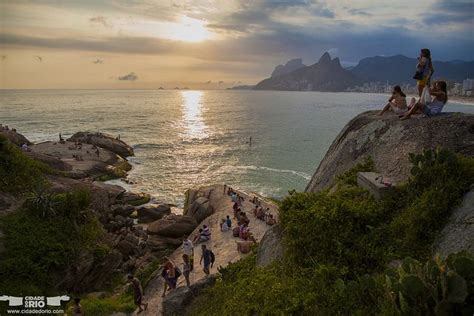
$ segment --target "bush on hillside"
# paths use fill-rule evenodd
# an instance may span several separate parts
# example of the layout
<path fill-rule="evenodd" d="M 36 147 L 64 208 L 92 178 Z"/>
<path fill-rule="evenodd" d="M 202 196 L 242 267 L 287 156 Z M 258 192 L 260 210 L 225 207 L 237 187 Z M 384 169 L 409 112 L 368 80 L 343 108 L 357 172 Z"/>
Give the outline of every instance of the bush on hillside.
<path fill-rule="evenodd" d="M 81 250 L 88 249 L 92 251 L 101 244 L 97 242 L 103 232 L 101 226 L 96 217 L 88 208 L 90 201 L 90 197 L 88 191 L 77 191 L 66 193 L 49 196 L 50 200 L 41 202 L 52 208 L 45 217 L 43 204 L 39 205 L 35 202 L 27 201 L 21 209 L 0 218 L 0 226 L 5 235 L 4 241 L 6 248 L 5 255 L 0 262 L 0 274 L 2 278 L 0 282 L 0 292 L 12 295 L 44 295 L 54 290 L 53 277 L 58 275 L 75 262 L 76 257 Z"/>

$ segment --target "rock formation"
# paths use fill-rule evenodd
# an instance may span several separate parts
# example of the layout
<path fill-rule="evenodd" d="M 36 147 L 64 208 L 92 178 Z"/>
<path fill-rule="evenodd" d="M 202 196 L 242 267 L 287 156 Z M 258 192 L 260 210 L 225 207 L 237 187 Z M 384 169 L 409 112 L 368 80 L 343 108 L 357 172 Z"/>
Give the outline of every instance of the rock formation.
<path fill-rule="evenodd" d="M 79 132 L 77 132 L 67 140 L 70 141 L 79 141 L 83 143 L 91 144 L 108 150 L 124 158 L 130 156 L 134 156 L 133 148 L 128 145 L 124 142 L 110 135 L 103 133 Z"/>
<path fill-rule="evenodd" d="M 410 164 L 408 159 L 409 153 L 417 153 L 425 149 L 433 149 L 437 146 L 444 147 L 467 156 L 474 156 L 474 114 L 446 113 L 437 117 L 425 118 L 419 116 L 402 122 L 397 116 L 389 113 L 381 117 L 377 115 L 377 111 L 370 111 L 359 114 L 346 125 L 333 142 L 320 164 L 305 191 L 313 192 L 322 190 L 330 187 L 334 184 L 335 176 L 343 173 L 369 156 L 373 159 L 376 171 L 391 178 L 396 182 L 407 180 L 410 170 Z"/>
<path fill-rule="evenodd" d="M 16 131 L 6 127 L 0 125 L 0 135 L 1 135 L 5 137 L 13 143 L 19 146 L 23 145 L 24 144 L 31 145 L 32 143 L 25 137 L 21 134 Z"/>
<path fill-rule="evenodd" d="M 443 257 L 447 257 L 449 254 L 458 252 L 462 250 L 467 250 L 474 253 L 474 188 L 465 195 L 460 206 L 453 211 L 447 224 L 443 229 L 434 245 L 434 253 L 438 253 Z"/>
<path fill-rule="evenodd" d="M 271 75 L 271 79 L 272 78 L 286 74 L 301 68 L 305 67 L 307 66 L 302 63 L 302 58 L 296 58 L 298 59 L 293 59 L 288 61 L 285 65 L 277 65 Z"/>
<path fill-rule="evenodd" d="M 266 266 L 274 261 L 282 258 L 284 252 L 282 238 L 283 240 L 283 234 L 282 229 L 280 225 L 275 225 L 266 232 L 259 245 L 257 255 L 257 266 Z"/>
<path fill-rule="evenodd" d="M 347 88 L 355 85 L 360 82 L 352 73 L 341 66 L 338 58 L 331 60 L 329 53 L 324 53 L 320 59 L 316 64 L 309 66 L 300 68 L 294 71 L 274 77 L 266 79 L 260 82 L 255 86 L 254 90 L 280 90 L 303 91 L 343 91 Z"/>

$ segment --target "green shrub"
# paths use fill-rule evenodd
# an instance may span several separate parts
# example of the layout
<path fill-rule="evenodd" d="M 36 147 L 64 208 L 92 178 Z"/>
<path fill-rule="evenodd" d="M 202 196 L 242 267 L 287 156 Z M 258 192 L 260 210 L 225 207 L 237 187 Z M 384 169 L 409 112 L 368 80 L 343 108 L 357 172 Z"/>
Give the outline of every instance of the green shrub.
<path fill-rule="evenodd" d="M 106 315 L 110 315 L 117 312 L 132 313 L 136 308 L 133 300 L 133 296 L 124 294 L 120 294 L 103 298 L 91 297 L 86 297 L 81 299 L 81 306 L 82 306 L 84 315 L 99 316 Z M 72 310 L 72 304 L 70 304 L 71 308 Z"/>
<path fill-rule="evenodd" d="M 51 169 L 44 164 L 36 161 L 25 155 L 18 146 L 12 143 L 3 136 L 0 136 L 0 191 L 16 194 L 20 194 L 31 190 L 33 187 L 44 186 L 44 182 L 43 173 L 50 173 Z"/>
<path fill-rule="evenodd" d="M 342 185 L 350 185 L 354 186 L 357 185 L 357 173 L 360 172 L 369 172 L 374 171 L 374 164 L 373 159 L 369 156 L 367 157 L 366 157 L 362 163 L 359 163 L 355 166 L 346 172 L 340 175 L 337 175 L 336 178 L 337 184 Z"/>
<path fill-rule="evenodd" d="M 0 262 L 0 273 L 3 277 L 0 281 L 0 292 L 12 295 L 21 294 L 29 295 L 38 294 L 44 295 L 54 289 L 53 278 L 58 275 L 73 263 L 79 252 L 84 249 L 92 250 L 99 245 L 97 241 L 103 233 L 101 226 L 94 214 L 87 209 L 90 200 L 88 192 L 84 191 L 72 192 L 49 196 L 50 201 L 41 201 L 52 208 L 50 212 L 43 212 L 44 205 L 39 206 L 36 202 L 28 201 L 24 204 L 23 208 L 13 213 L 0 217 L 0 226 L 5 235 L 6 254 Z"/>

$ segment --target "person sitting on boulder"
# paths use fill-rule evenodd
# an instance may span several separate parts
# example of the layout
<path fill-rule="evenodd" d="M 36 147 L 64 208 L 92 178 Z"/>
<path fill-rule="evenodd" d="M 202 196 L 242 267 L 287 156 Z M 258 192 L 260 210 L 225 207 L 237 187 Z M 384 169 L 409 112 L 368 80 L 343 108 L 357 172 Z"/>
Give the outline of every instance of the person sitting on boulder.
<path fill-rule="evenodd" d="M 406 111 L 407 109 L 406 95 L 402 91 L 400 86 L 395 86 L 392 91 L 392 95 L 388 100 L 388 102 L 382 110 L 378 115 L 382 115 L 387 111 L 391 111 L 395 113 L 396 114 L 400 114 Z"/>
<path fill-rule="evenodd" d="M 203 225 L 203 231 L 202 229 L 201 240 L 202 238 L 204 242 L 205 241 L 210 240 L 211 236 L 211 232 L 209 227 L 207 225 Z"/>
<path fill-rule="evenodd" d="M 199 229 L 197 234 L 195 236 L 192 241 L 193 243 L 197 243 L 201 241 L 200 238 L 202 234 L 203 229 Z"/>
<path fill-rule="evenodd" d="M 423 103 L 423 101 L 415 103 L 413 107 L 403 115 L 401 117 L 402 121 L 410 118 L 412 114 L 422 113 L 429 117 L 435 116 L 441 113 L 448 99 L 447 90 L 447 85 L 445 81 L 435 81 L 431 90 L 429 88 L 429 92 L 432 97 L 432 100 L 426 104 Z"/>
<path fill-rule="evenodd" d="M 226 218 L 226 223 L 229 229 L 232 227 L 232 222 L 229 215 L 227 215 Z"/>
<path fill-rule="evenodd" d="M 134 295 L 134 300 L 135 304 L 139 309 L 139 313 L 147 309 L 148 304 L 146 304 L 142 303 L 143 295 L 143 291 L 142 286 L 140 282 L 137 278 L 130 274 L 129 276 L 128 274 L 128 282 L 132 284 Z M 143 306 L 144 308 L 141 307 Z"/>
<path fill-rule="evenodd" d="M 266 224 L 267 224 L 271 226 L 275 224 L 276 224 L 276 220 L 274 218 L 272 214 L 269 214 L 266 220 Z"/>
<path fill-rule="evenodd" d="M 264 211 L 262 207 L 258 208 L 256 216 L 257 219 L 261 220 L 265 220 L 265 216 L 266 212 Z"/>

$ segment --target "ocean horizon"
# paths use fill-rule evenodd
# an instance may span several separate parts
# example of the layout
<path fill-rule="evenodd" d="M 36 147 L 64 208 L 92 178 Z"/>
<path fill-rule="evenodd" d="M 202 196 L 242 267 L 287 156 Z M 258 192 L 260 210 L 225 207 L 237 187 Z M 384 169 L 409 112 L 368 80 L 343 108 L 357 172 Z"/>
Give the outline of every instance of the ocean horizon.
<path fill-rule="evenodd" d="M 239 189 L 274 198 L 283 198 L 292 188 L 300 192 L 304 189 L 333 140 L 347 122 L 359 113 L 369 110 L 381 109 L 387 99 L 385 94 L 268 91 L 221 90 L 79 89 L 30 89 L 26 90 L 1 90 L 0 123 L 15 128 L 33 142 L 39 142 L 58 139 L 58 134 L 68 137 L 79 131 L 105 132 L 119 137 L 134 148 L 135 156 L 128 158 L 133 167 L 127 178 L 131 185 L 119 180 L 111 181 L 133 191 L 142 191 L 150 194 L 157 200 L 182 206 L 184 201 L 184 193 L 188 188 L 216 183 L 226 183 Z M 474 106 L 456 102 L 447 103 L 444 111 L 474 113 Z"/>

